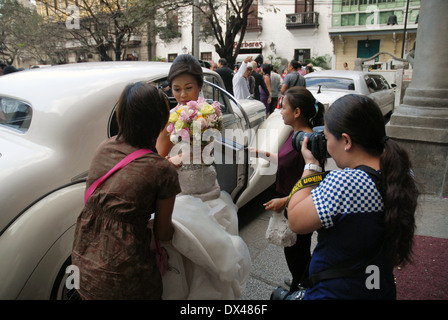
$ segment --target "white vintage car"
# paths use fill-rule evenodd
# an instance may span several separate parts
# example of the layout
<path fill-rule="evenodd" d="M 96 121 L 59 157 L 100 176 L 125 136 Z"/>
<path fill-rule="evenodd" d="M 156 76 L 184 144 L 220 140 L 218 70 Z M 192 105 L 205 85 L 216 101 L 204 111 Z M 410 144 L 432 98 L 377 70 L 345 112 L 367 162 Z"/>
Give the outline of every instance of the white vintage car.
<path fill-rule="evenodd" d="M 348 94 L 360 94 L 365 95 L 373 99 L 380 107 L 385 118 L 388 119 L 393 111 L 395 100 L 395 90 L 382 75 L 378 74 L 360 71 L 336 70 L 327 70 L 325 71 L 310 73 L 305 76 L 307 89 L 314 95 L 316 99 L 328 107 L 336 100 L 341 97 Z"/>
<path fill-rule="evenodd" d="M 76 220 L 83 207 L 83 198 L 87 173 L 93 155 L 100 142 L 117 133 L 115 114 L 116 104 L 123 89 L 129 82 L 148 81 L 161 88 L 168 86 L 166 80 L 170 64 L 155 62 L 103 62 L 66 65 L 23 71 L 0 77 L 0 281 L 0 299 L 60 299 L 69 298 L 70 292 L 65 286 L 66 268 L 69 264 Z M 218 179 L 222 189 L 228 191 L 239 208 L 275 182 L 275 171 L 267 161 L 249 161 L 248 147 L 255 146 L 274 152 L 285 141 L 290 128 L 285 126 L 278 112 L 265 120 L 265 108 L 261 102 L 254 100 L 238 101 L 224 90 L 222 80 L 217 73 L 204 68 L 206 82 L 202 88 L 205 99 L 221 101 L 224 127 L 221 139 L 215 143 L 223 147 L 216 152 Z M 230 132 L 244 132 L 245 139 L 236 138 L 225 134 L 226 129 Z M 244 161 L 234 161 L 238 157 Z"/>

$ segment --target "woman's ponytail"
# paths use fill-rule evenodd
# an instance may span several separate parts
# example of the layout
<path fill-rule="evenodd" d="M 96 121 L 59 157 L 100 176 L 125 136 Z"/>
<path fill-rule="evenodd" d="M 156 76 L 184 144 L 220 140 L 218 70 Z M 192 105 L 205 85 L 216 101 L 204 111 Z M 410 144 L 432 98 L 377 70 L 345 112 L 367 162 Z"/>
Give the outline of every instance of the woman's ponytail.
<path fill-rule="evenodd" d="M 384 139 L 384 151 L 380 159 L 380 163 L 383 180 L 385 212 L 386 242 L 390 257 L 394 266 L 411 262 L 413 239 L 415 228 L 415 213 L 419 191 L 411 168 L 411 164 L 407 153 L 394 141 L 390 139 Z"/>

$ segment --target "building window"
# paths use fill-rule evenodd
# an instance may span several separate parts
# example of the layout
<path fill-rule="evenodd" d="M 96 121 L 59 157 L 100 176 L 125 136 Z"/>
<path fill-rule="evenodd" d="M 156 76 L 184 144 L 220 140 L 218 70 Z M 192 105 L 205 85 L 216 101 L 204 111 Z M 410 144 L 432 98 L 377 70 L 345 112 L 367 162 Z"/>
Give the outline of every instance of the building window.
<path fill-rule="evenodd" d="M 160 39 L 169 42 L 176 38 L 181 37 L 181 30 L 179 24 L 177 11 L 171 11 L 166 13 L 166 21 L 163 23 L 166 25 L 158 27 L 157 29 Z"/>
<path fill-rule="evenodd" d="M 311 58 L 310 49 L 295 49 L 294 54 L 294 60 L 299 61 L 303 63 L 305 63 L 305 59 L 306 60 Z"/>
<path fill-rule="evenodd" d="M 258 0 L 253 0 L 249 10 L 250 14 L 248 15 L 246 31 L 250 32 L 257 31 L 262 31 L 262 24 L 261 22 L 262 18 L 258 16 Z"/>
<path fill-rule="evenodd" d="M 358 5 L 358 0 L 342 0 L 342 6 Z"/>
<path fill-rule="evenodd" d="M 346 14 L 341 16 L 341 26 L 354 26 L 356 23 L 356 14 Z"/>
<path fill-rule="evenodd" d="M 210 52 L 202 52 L 201 55 L 201 60 L 206 61 L 212 61 L 212 53 Z"/>
<path fill-rule="evenodd" d="M 171 53 L 173 54 L 168 54 L 168 62 L 173 62 L 178 55 L 177 53 Z"/>
<path fill-rule="evenodd" d="M 296 0 L 295 3 L 295 13 L 313 12 L 314 10 L 314 0 Z"/>

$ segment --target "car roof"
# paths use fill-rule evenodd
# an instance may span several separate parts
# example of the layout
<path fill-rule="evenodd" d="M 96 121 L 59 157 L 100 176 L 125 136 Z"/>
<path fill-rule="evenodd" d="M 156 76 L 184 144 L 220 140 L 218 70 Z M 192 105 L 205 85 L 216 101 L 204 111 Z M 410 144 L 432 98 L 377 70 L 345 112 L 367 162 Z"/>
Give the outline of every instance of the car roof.
<path fill-rule="evenodd" d="M 305 74 L 305 78 L 318 77 L 329 77 L 348 78 L 358 78 L 370 73 L 364 71 L 360 71 L 340 70 L 325 70 L 323 71 L 310 73 L 306 75 Z"/>
<path fill-rule="evenodd" d="M 77 93 L 80 97 L 109 88 L 119 87 L 121 92 L 124 83 L 137 82 L 135 81 L 156 79 L 167 75 L 171 64 L 162 62 L 137 62 L 122 61 L 118 62 L 95 62 L 71 64 L 54 66 L 47 68 L 40 68 L 22 71 L 0 77 L 0 95 L 19 99 L 32 104 L 34 108 L 40 109 L 45 106 L 39 104 L 39 98 L 44 98 L 48 104 L 48 95 L 51 95 L 54 101 L 62 99 L 68 95 L 72 96 Z"/>

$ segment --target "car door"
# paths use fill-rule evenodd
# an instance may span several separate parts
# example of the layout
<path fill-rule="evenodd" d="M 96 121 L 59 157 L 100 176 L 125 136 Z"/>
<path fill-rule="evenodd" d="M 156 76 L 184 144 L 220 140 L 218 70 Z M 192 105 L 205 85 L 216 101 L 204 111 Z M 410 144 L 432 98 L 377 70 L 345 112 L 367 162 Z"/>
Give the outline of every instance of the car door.
<path fill-rule="evenodd" d="M 393 111 L 394 105 L 395 96 L 394 91 L 389 85 L 384 77 L 378 74 L 370 74 L 365 76 L 365 80 L 370 93 L 370 97 L 377 103 L 381 110 L 383 115 L 385 117 Z"/>
<path fill-rule="evenodd" d="M 383 99 L 386 111 L 386 114 L 392 113 L 394 109 L 395 101 L 395 89 L 390 86 L 390 85 L 384 76 L 378 74 L 378 78 L 380 82 L 381 81 L 383 90 L 381 90 L 383 95 Z"/>
<path fill-rule="evenodd" d="M 217 173 L 217 178 L 222 190 L 227 191 L 235 201 L 247 185 L 248 177 L 248 145 L 250 137 L 247 136 L 249 131 L 246 128 L 246 122 L 244 111 L 236 100 L 224 90 L 221 81 L 215 75 L 206 74 L 202 93 L 207 102 L 219 101 L 221 105 L 221 110 L 223 118 L 223 127 L 220 138 L 214 140 L 213 151 L 213 156 L 215 160 L 215 166 Z"/>

